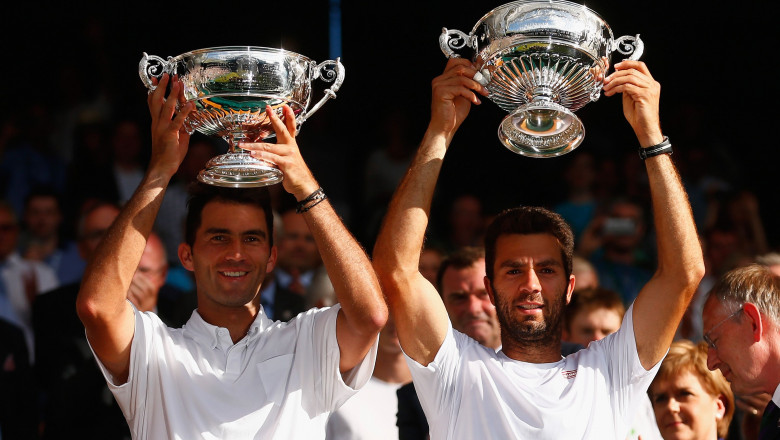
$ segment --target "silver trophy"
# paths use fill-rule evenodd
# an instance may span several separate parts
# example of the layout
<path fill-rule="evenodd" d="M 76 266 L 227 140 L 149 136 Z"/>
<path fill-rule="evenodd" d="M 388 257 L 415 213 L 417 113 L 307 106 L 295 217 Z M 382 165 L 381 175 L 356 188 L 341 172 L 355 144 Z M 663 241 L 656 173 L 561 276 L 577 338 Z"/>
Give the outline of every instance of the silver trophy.
<path fill-rule="evenodd" d="M 282 172 L 273 164 L 253 158 L 248 152 L 237 147 L 240 142 L 256 142 L 275 136 L 265 108 L 271 107 L 283 119 L 282 107 L 285 103 L 293 109 L 298 128 L 329 99 L 334 98 L 344 79 L 345 71 L 339 59 L 317 63 L 302 55 L 280 49 L 244 46 L 200 49 L 165 59 L 144 53 L 139 65 L 139 76 L 149 90 L 157 88 L 151 81 L 152 77 L 160 78 L 164 74 L 177 75 L 184 85 L 184 98 L 196 105 L 185 121 L 185 127 L 190 134 L 196 130 L 207 135 L 218 135 L 229 143 L 229 152 L 211 159 L 197 177 L 199 181 L 214 185 L 230 187 L 264 186 L 282 182 Z M 323 97 L 308 111 L 312 95 L 312 81 L 318 79 L 333 83 L 324 93 Z"/>
<path fill-rule="evenodd" d="M 513 152 L 532 157 L 553 157 L 568 153 L 580 145 L 584 137 L 584 126 L 574 112 L 600 97 L 603 81 L 610 66 L 610 57 L 614 50 L 634 61 L 641 56 L 644 46 L 638 35 L 614 39 L 612 31 L 605 21 L 592 10 L 582 5 L 562 0 L 527 1 L 523 0 L 505 4 L 494 9 L 480 19 L 469 34 L 456 30 L 443 29 L 439 39 L 441 50 L 449 57 L 460 56 L 454 51 L 466 48 L 474 50 L 471 59 L 478 71 L 474 78 L 488 89 L 490 100 L 509 113 L 500 124 L 497 134 L 502 143 Z"/>

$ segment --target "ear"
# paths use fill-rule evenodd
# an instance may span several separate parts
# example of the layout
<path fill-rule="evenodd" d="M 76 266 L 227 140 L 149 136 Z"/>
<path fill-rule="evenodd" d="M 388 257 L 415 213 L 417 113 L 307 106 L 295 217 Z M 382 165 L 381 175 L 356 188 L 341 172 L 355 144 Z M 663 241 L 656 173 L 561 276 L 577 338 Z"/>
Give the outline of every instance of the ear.
<path fill-rule="evenodd" d="M 569 280 L 567 288 L 566 299 L 566 304 L 569 304 L 570 300 L 571 300 L 575 285 L 575 278 L 574 274 L 570 274 Z"/>
<path fill-rule="evenodd" d="M 743 311 L 750 321 L 753 340 L 755 342 L 759 342 L 763 336 L 763 325 L 761 312 L 758 309 L 755 304 L 745 302 L 743 305 Z"/>
<path fill-rule="evenodd" d="M 272 272 L 275 267 L 275 263 L 277 259 L 277 248 L 275 245 L 271 247 L 271 251 L 269 257 L 266 267 L 266 273 L 268 273 Z"/>
<path fill-rule="evenodd" d="M 178 248 L 178 256 L 184 268 L 189 271 L 194 271 L 194 265 L 192 259 L 192 250 L 189 244 L 185 243 L 181 243 Z"/>
<path fill-rule="evenodd" d="M 721 420 L 725 416 L 726 410 L 726 406 L 724 402 L 725 398 L 721 393 L 715 400 L 716 410 L 715 414 L 716 420 Z"/>
<path fill-rule="evenodd" d="M 493 290 L 492 289 L 491 282 L 490 280 L 486 275 L 483 279 L 484 284 L 487 292 L 489 296 L 490 300 L 494 307 L 495 307 L 496 304 Z"/>

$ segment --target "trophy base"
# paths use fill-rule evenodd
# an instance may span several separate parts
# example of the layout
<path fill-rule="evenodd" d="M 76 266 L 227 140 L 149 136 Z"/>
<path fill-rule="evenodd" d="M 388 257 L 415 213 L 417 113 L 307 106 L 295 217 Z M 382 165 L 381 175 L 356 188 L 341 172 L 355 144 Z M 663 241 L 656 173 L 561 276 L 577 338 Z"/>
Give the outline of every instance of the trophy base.
<path fill-rule="evenodd" d="M 524 105 L 518 108 L 503 119 L 498 130 L 498 136 L 502 143 L 510 150 L 521 155 L 538 158 L 555 157 L 571 152 L 581 144 L 585 134 L 584 127 L 580 119 L 571 111 L 565 107 L 550 101 L 541 100 Z"/>
<path fill-rule="evenodd" d="M 246 153 L 228 153 L 211 159 L 197 177 L 200 182 L 216 186 L 237 188 L 258 187 L 273 185 L 282 182 L 284 176 L 280 170 L 267 162 L 256 159 Z"/>

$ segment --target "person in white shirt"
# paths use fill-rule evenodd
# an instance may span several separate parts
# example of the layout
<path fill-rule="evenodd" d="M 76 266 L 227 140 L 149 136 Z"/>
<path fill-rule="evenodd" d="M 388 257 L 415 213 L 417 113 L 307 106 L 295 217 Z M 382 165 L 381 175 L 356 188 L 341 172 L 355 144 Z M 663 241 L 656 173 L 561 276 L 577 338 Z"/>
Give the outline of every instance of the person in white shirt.
<path fill-rule="evenodd" d="M 497 353 L 453 329 L 437 291 L 418 271 L 418 259 L 423 243 L 436 181 L 451 140 L 473 104 L 480 104 L 479 96 L 489 92 L 473 79 L 476 69 L 467 59 L 450 59 L 443 74 L 434 79 L 431 122 L 409 170 L 395 194 L 374 249 L 374 266 L 384 291 L 428 422 L 431 439 L 529 438 L 540 439 L 606 438 L 625 439 L 639 398 L 643 396 L 672 340 L 686 307 L 704 271 L 701 250 L 687 198 L 668 154 L 648 154 L 656 149 L 643 150 L 651 190 L 659 253 L 658 269 L 628 311 L 619 331 L 563 359 L 561 355 L 562 310 L 570 298 L 575 284 L 571 262 L 574 244 L 572 231 L 560 216 L 542 208 L 525 207 L 508 210 L 496 217 L 485 234 L 486 264 L 485 287 L 495 305 L 501 328 L 502 349 Z M 660 87 L 642 62 L 624 61 L 615 65 L 616 72 L 605 79 L 605 96 L 622 95 L 624 113 L 643 148 L 654 147 L 666 153 L 658 115 Z"/>
<path fill-rule="evenodd" d="M 198 308 L 182 329 L 167 328 L 154 313 L 140 312 L 125 298 L 167 186 L 186 153 L 189 137 L 182 124 L 194 105 L 183 103 L 177 111 L 177 97 L 182 99 L 182 83 L 174 78 L 168 98 L 164 94 L 170 79 L 166 73 L 148 99 L 152 122 L 152 159 L 143 180 L 102 241 L 84 274 L 76 308 L 86 329 L 87 338 L 106 379 L 127 420 L 134 438 L 268 439 L 324 438 L 327 416 L 369 380 L 373 368 L 378 333 L 387 320 L 387 310 L 374 272 L 365 252 L 346 229 L 326 198 L 307 199 L 310 194 L 322 191 L 300 155 L 295 139 L 296 123 L 291 109 L 283 105 L 284 121 L 271 110 L 268 114 L 276 134 L 277 144 L 242 144 L 257 157 L 275 163 L 284 174 L 284 188 L 302 202 L 301 211 L 317 240 L 341 304 L 328 309 L 310 310 L 287 323 L 273 322 L 263 314 L 258 292 L 265 275 L 273 270 L 277 254 L 273 242 L 272 214 L 267 188 L 235 189 L 200 184 L 189 201 L 185 243 L 180 244 L 178 255 L 184 267 L 194 272 Z"/>

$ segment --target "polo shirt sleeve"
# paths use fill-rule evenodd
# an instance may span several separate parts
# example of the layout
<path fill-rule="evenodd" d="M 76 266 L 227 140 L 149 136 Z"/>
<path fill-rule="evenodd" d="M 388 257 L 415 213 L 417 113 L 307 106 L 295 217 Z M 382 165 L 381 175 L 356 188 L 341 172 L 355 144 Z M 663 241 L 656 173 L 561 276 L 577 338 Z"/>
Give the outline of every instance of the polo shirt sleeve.
<path fill-rule="evenodd" d="M 156 385 L 149 382 L 149 377 L 156 377 L 149 372 L 157 367 L 157 363 L 150 363 L 150 354 L 155 333 L 156 334 L 166 327 L 155 314 L 139 312 L 132 303 L 129 301 L 135 316 L 135 327 L 131 347 L 129 373 L 127 382 L 119 385 L 113 376 L 105 367 L 95 354 L 90 344 L 90 347 L 110 390 L 116 399 L 131 427 L 134 419 L 142 414 L 148 388 Z"/>
<path fill-rule="evenodd" d="M 430 426 L 440 426 L 440 421 L 450 420 L 455 411 L 453 404 L 460 401 L 461 388 L 459 375 L 463 353 L 468 345 L 471 338 L 453 330 L 450 321 L 446 336 L 433 361 L 426 366 L 421 365 L 407 355 L 406 360 L 413 378 L 414 386 L 427 419 Z"/>
<path fill-rule="evenodd" d="M 300 324 L 296 353 L 298 366 L 304 368 L 302 376 L 303 389 L 314 390 L 316 397 L 304 399 L 304 405 L 312 405 L 312 410 L 331 412 L 337 409 L 368 382 L 372 375 L 376 359 L 378 343 L 378 335 L 372 347 L 360 363 L 348 372 L 342 374 L 339 367 L 340 361 L 340 352 L 336 331 L 336 322 L 341 306 L 337 304 L 332 307 L 309 312 L 299 317 Z M 313 402 L 319 403 L 316 407 Z"/>
<path fill-rule="evenodd" d="M 616 332 L 599 341 L 592 342 L 590 346 L 601 352 L 604 357 L 609 373 L 607 377 L 611 391 L 612 405 L 628 424 L 631 417 L 639 411 L 641 403 L 640 398 L 646 398 L 647 389 L 660 368 L 661 360 L 649 370 L 645 370 L 640 361 L 637 349 L 633 324 L 633 303 L 626 313 L 620 329 Z"/>

